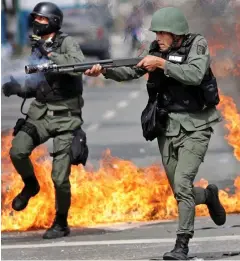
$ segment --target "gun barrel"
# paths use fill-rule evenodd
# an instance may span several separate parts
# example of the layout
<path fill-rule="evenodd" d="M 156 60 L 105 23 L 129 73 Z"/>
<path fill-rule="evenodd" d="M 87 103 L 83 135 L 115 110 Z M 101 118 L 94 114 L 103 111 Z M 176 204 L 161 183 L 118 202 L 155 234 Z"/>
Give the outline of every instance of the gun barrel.
<path fill-rule="evenodd" d="M 25 72 L 26 74 L 30 74 L 35 73 L 39 71 L 38 66 L 39 65 L 26 65 L 25 68 Z"/>
<path fill-rule="evenodd" d="M 44 72 L 57 71 L 57 65 L 56 65 L 51 62 L 50 62 L 45 63 L 36 65 L 26 65 L 25 68 L 25 72 L 26 74 L 30 74 L 40 72 Z"/>
<path fill-rule="evenodd" d="M 70 68 L 78 66 L 88 66 L 90 69 L 92 64 L 92 66 L 98 63 L 102 64 L 100 65 L 107 64 L 113 64 L 113 60 L 111 59 L 107 59 L 105 60 L 93 61 L 89 62 L 85 62 L 70 64 L 62 65 L 58 65 L 57 68 Z"/>
<path fill-rule="evenodd" d="M 25 72 L 26 74 L 30 74 L 40 72 L 57 72 L 61 73 L 74 72 L 83 72 L 87 70 L 92 68 L 92 66 L 99 63 L 103 68 L 111 68 L 125 66 L 130 67 L 135 65 L 140 62 L 140 60 L 144 57 L 139 57 L 135 58 L 130 58 L 111 60 L 113 59 L 95 61 L 91 62 L 81 63 L 62 65 L 58 65 L 53 63 L 47 63 L 35 65 L 26 65 L 25 68 Z"/>

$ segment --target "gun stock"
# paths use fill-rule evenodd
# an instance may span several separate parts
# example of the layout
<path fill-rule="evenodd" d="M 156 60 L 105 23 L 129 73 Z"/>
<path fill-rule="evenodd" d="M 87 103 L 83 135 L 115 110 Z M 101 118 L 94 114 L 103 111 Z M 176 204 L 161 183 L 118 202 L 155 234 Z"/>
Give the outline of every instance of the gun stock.
<path fill-rule="evenodd" d="M 26 65 L 25 68 L 25 73 L 28 74 L 43 72 L 47 73 L 48 72 L 57 72 L 61 73 L 68 72 L 84 72 L 89 69 L 91 69 L 93 65 L 98 64 L 99 64 L 104 68 L 115 68 L 124 66 L 128 67 L 132 67 L 138 64 L 143 58 L 144 57 L 138 57 L 136 58 L 131 58 L 117 59 L 113 60 L 111 59 L 95 61 L 92 62 L 80 63 L 65 65 L 57 65 L 53 63 L 47 63 L 35 65 Z"/>

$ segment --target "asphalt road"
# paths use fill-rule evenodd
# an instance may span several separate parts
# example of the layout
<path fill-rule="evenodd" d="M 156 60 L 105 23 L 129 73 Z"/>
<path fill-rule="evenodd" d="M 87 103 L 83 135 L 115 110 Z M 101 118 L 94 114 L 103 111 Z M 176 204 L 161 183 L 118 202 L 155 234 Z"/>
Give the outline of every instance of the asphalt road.
<path fill-rule="evenodd" d="M 91 228 L 74 229 L 70 237 L 52 241 L 44 241 L 40 238 L 43 231 L 22 233 L 2 233 L 2 260 L 9 260 L 98 260 L 118 260 L 122 259 L 137 260 L 161 259 L 164 252 L 172 248 L 175 236 L 176 222 L 128 223 L 117 225 L 109 225 Z M 156 142 L 146 142 L 142 136 L 140 121 L 141 112 L 147 102 L 147 94 L 144 88 L 144 79 L 125 83 L 119 83 L 111 81 L 104 82 L 105 86 L 101 88 L 101 82 L 94 83 L 92 78 L 84 90 L 85 105 L 83 111 L 84 123 L 83 127 L 87 134 L 90 153 L 88 161 L 97 168 L 102 154 L 108 147 L 111 151 L 113 156 L 133 161 L 138 167 L 148 166 L 154 163 L 162 164 Z M 231 215 L 223 227 L 217 228 L 209 218 L 197 218 L 195 236 L 190 245 L 190 255 L 207 260 L 240 260 L 240 219 L 238 215 Z M 234 158 L 232 149 L 224 138 L 226 131 L 221 123 L 216 126 L 205 160 L 200 169 L 196 181 L 202 177 L 217 184 L 222 188 L 231 187 L 236 176 L 240 174 L 240 163 Z M 15 97 L 7 98 L 2 96 L 2 131 L 13 127 L 20 114 L 20 99 Z M 121 46 L 121 39 L 114 38 L 114 57 L 124 57 L 125 50 Z M 50 139 L 46 144 L 51 152 L 52 147 Z M 229 86 L 222 86 L 229 90 L 232 85 L 228 82 Z M 240 94 L 232 91 L 234 97 Z M 26 110 L 30 100 L 26 105 Z"/>
<path fill-rule="evenodd" d="M 163 253 L 172 249 L 175 241 L 175 233 L 177 225 L 175 221 L 169 221 L 167 222 L 159 222 L 137 223 L 106 226 L 91 228 L 74 229 L 69 237 L 53 240 L 44 240 L 40 237 L 44 231 L 21 233 L 2 234 L 2 260 L 162 260 Z M 190 250 L 189 257 L 192 259 L 196 258 L 199 260 L 240 260 L 240 223 L 238 215 L 231 215 L 224 226 L 220 228 L 216 227 L 209 218 L 197 218 L 195 224 L 195 235 L 190 244 Z"/>

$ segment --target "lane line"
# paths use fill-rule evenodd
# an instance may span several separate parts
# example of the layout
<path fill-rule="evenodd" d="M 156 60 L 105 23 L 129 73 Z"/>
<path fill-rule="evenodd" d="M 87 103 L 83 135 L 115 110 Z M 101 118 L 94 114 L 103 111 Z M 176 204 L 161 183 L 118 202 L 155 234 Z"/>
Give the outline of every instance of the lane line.
<path fill-rule="evenodd" d="M 106 120 L 110 120 L 117 116 L 117 112 L 119 109 L 123 109 L 127 107 L 128 107 L 130 100 L 138 98 L 140 94 L 141 90 L 140 88 L 140 91 L 132 91 L 128 94 L 128 98 L 125 100 L 120 100 L 116 105 L 116 110 L 108 110 L 103 113 L 102 117 L 102 121 Z M 99 129 L 102 123 L 103 122 L 98 122 L 100 123 L 93 123 L 87 128 L 86 129 L 87 132 L 91 132 L 95 131 Z"/>
<path fill-rule="evenodd" d="M 102 117 L 104 120 L 109 120 L 115 117 L 116 113 L 116 111 L 114 110 L 109 110 L 105 112 Z"/>
<path fill-rule="evenodd" d="M 128 96 L 130 99 L 134 99 L 138 97 L 140 95 L 140 91 L 131 91 Z"/>
<path fill-rule="evenodd" d="M 124 240 L 110 240 L 98 241 L 94 241 L 62 242 L 45 243 L 35 244 L 24 244 L 6 245 L 2 245 L 1 248 L 2 250 L 9 249 L 17 249 L 38 248 L 60 247 L 75 246 L 83 246 L 104 245 L 119 245 L 140 244 L 152 244 L 167 243 L 171 243 L 175 242 L 176 238 L 162 238 L 158 239 L 146 239 Z M 194 238 L 190 241 L 193 243 L 200 242 L 223 241 L 229 240 L 227 241 L 236 240 L 240 240 L 240 235 L 234 235 L 230 236 L 220 236 L 204 237 Z"/>
<path fill-rule="evenodd" d="M 128 102 L 125 100 L 120 101 L 118 102 L 116 107 L 119 109 L 126 108 L 128 106 Z"/>
<path fill-rule="evenodd" d="M 96 131 L 100 126 L 100 124 L 98 123 L 93 124 L 89 125 L 86 129 L 86 132 Z"/>

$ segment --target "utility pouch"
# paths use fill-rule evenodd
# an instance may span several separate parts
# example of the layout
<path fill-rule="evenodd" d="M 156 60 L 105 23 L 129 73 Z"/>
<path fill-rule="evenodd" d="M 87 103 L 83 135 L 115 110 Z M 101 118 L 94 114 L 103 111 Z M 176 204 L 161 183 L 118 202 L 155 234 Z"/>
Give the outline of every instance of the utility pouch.
<path fill-rule="evenodd" d="M 216 78 L 213 75 L 210 80 L 202 82 L 201 86 L 203 93 L 204 104 L 208 107 L 214 106 L 218 105 L 220 101 L 217 84 Z"/>
<path fill-rule="evenodd" d="M 26 122 L 27 121 L 23 118 L 19 118 L 17 121 L 12 134 L 14 136 L 16 136 L 19 131 L 20 131 L 22 127 Z"/>
<path fill-rule="evenodd" d="M 144 138 L 148 141 L 149 140 L 151 141 L 165 132 L 167 119 L 168 117 L 168 111 L 164 108 L 159 108 L 158 105 L 158 99 L 156 98 L 157 99 L 153 102 L 148 102 L 147 106 L 146 106 L 141 115 L 141 122 L 143 133 Z"/>
<path fill-rule="evenodd" d="M 76 165 L 81 164 L 85 166 L 88 156 L 89 152 L 87 144 L 86 133 L 81 128 L 76 129 L 73 134 L 74 136 L 70 147 L 70 151 L 69 153 L 70 157 L 70 161 L 72 165 Z"/>

